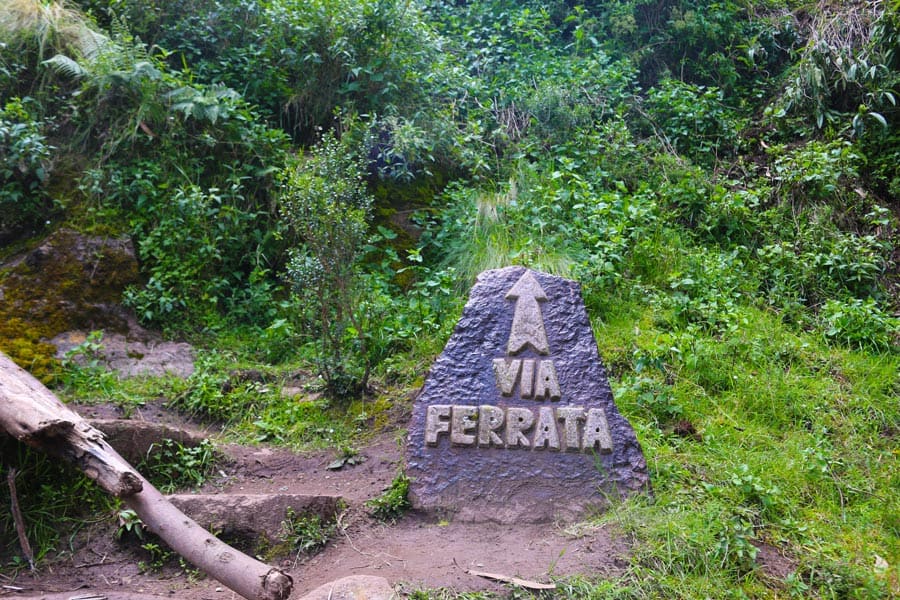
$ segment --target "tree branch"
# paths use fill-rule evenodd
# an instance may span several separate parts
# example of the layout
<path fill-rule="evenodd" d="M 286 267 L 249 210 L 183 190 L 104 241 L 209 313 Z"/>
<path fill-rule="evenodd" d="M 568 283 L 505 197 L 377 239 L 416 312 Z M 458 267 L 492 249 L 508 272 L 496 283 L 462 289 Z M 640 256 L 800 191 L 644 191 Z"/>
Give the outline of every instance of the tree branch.
<path fill-rule="evenodd" d="M 148 529 L 157 535 L 176 552 L 218 581 L 249 600 L 286 600 L 292 591 L 292 580 L 289 575 L 252 558 L 222 542 L 176 508 L 157 490 L 106 443 L 102 434 L 67 407 L 37 380 L 0 352 L 0 430 L 23 442 L 73 463 L 109 494 L 123 498 L 125 503 L 132 508 Z"/>

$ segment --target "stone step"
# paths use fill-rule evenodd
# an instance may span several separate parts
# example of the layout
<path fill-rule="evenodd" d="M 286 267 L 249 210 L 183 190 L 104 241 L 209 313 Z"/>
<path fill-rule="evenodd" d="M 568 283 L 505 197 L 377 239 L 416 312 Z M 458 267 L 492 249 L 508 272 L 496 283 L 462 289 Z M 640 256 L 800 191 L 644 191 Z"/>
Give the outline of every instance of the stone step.
<path fill-rule="evenodd" d="M 326 521 L 335 518 L 345 504 L 340 496 L 330 495 L 279 494 L 175 494 L 167 497 L 174 505 L 197 522 L 200 526 L 225 536 L 252 539 L 262 536 L 273 542 L 277 541 L 289 509 L 296 515 L 316 514 Z"/>
<path fill-rule="evenodd" d="M 188 447 L 198 446 L 205 439 L 203 435 L 165 424 L 136 420 L 110 419 L 93 419 L 88 422 L 104 434 L 109 445 L 131 464 L 136 465 L 146 458 L 152 445 L 161 443 L 166 439 L 170 439 Z"/>

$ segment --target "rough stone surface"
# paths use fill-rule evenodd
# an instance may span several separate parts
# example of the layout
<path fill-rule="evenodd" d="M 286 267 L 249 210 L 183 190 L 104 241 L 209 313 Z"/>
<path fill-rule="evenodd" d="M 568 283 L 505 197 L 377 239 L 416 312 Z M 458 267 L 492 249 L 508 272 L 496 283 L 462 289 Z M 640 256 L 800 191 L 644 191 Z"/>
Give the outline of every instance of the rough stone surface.
<path fill-rule="evenodd" d="M 39 325 L 42 333 L 49 331 L 54 335 L 68 328 L 97 329 L 101 328 L 120 330 L 127 329 L 131 314 L 119 305 L 122 290 L 128 286 L 141 283 L 132 242 L 127 237 L 113 238 L 84 235 L 69 229 L 60 229 L 47 237 L 40 246 L 25 254 L 17 256 L 2 265 L 10 274 L 0 283 L 4 296 L 8 298 L 10 315 Z"/>
<path fill-rule="evenodd" d="M 386 578 L 366 575 L 356 575 L 347 577 L 325 584 L 302 596 L 299 600 L 390 600 L 400 598 Z"/>
<path fill-rule="evenodd" d="M 414 407 L 406 448 L 407 472 L 412 479 L 409 496 L 415 508 L 460 520 L 514 522 L 548 520 L 575 517 L 594 507 L 602 508 L 608 495 L 621 495 L 650 489 L 646 462 L 632 428 L 616 407 L 577 282 L 514 267 L 482 272 L 450 340 L 432 368 Z"/>
<path fill-rule="evenodd" d="M 229 494 L 176 494 L 168 497 L 173 504 L 203 527 L 212 531 L 216 531 L 227 537 L 231 536 L 253 540 L 263 536 L 271 542 L 276 542 L 281 532 L 281 524 L 290 508 L 296 515 L 316 514 L 325 519 L 331 519 L 336 515 L 342 503 L 341 497 L 326 495 L 280 494 L 251 495 Z"/>
<path fill-rule="evenodd" d="M 178 428 L 163 424 L 146 421 L 113 419 L 94 419 L 89 423 L 104 434 L 108 443 L 124 458 L 132 465 L 136 465 L 146 458 L 153 445 L 162 443 L 166 439 L 170 439 L 188 447 L 195 447 L 203 441 L 204 436 Z"/>
<path fill-rule="evenodd" d="M 98 353 L 98 364 L 109 370 L 117 372 L 121 377 L 173 375 L 177 377 L 186 378 L 194 372 L 193 348 L 188 343 L 163 340 L 159 335 L 142 328 L 135 323 L 130 323 L 130 328 L 127 334 L 105 331 L 100 343 L 102 347 Z M 57 358 L 64 358 L 66 353 L 87 340 L 87 332 L 75 330 L 62 333 L 49 340 L 57 349 Z M 75 363 L 86 364 L 88 360 L 82 356 L 75 356 Z"/>

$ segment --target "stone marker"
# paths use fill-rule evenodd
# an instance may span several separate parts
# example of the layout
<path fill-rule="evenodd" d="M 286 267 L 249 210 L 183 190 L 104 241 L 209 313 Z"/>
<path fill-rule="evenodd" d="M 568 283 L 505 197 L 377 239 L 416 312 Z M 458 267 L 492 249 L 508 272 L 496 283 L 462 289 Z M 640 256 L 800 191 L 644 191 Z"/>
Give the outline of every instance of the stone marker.
<path fill-rule="evenodd" d="M 577 282 L 516 267 L 482 272 L 473 288 L 461 318 L 415 402 L 406 451 L 407 473 L 411 478 L 410 499 L 415 508 L 462 520 L 477 521 L 542 521 L 577 516 L 592 507 L 603 508 L 606 496 L 650 489 L 646 463 L 632 427 L 617 410 Z"/>

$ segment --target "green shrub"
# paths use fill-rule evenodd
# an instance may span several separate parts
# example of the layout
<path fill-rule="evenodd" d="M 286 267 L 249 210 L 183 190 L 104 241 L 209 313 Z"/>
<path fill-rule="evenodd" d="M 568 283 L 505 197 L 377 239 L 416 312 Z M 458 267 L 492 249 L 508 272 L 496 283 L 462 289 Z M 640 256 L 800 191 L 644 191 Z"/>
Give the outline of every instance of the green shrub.
<path fill-rule="evenodd" d="M 850 143 L 842 140 L 836 140 L 831 142 L 811 141 L 800 147 L 789 151 L 780 146 L 771 147 L 769 152 L 774 158 L 773 169 L 778 186 L 777 191 L 784 198 L 796 203 L 812 203 L 839 200 L 843 200 L 843 195 L 848 193 L 846 182 L 854 180 L 858 175 L 858 167 L 862 158 Z"/>
<path fill-rule="evenodd" d="M 756 247 L 768 232 L 762 209 L 770 193 L 766 186 L 749 187 L 740 181 L 726 182 L 729 187 L 715 186 L 710 190 L 709 197 L 702 207 L 702 212 L 698 217 L 697 230 L 703 233 L 706 240 L 724 247 Z"/>
<path fill-rule="evenodd" d="M 108 392 L 115 387 L 117 375 L 114 371 L 107 369 L 101 362 L 104 348 L 103 341 L 103 331 L 91 331 L 84 341 L 66 352 L 60 364 L 60 370 L 57 376 L 58 382 L 63 385 L 72 397 L 81 398 L 95 398 L 99 395 L 108 396 Z"/>
<path fill-rule="evenodd" d="M 217 461 L 217 454 L 211 441 L 205 439 L 195 446 L 186 446 L 173 440 L 165 439 L 161 443 L 152 445 L 148 451 L 148 455 L 138 468 L 142 473 L 146 473 L 149 480 L 163 493 L 172 493 L 180 489 L 201 486 L 212 473 Z"/>
<path fill-rule="evenodd" d="M 0 98 L 32 96 L 41 100 L 47 116 L 56 108 L 64 105 L 66 94 L 72 89 L 67 86 L 58 87 L 62 82 L 53 72 L 45 68 L 43 62 L 56 55 L 63 55 L 76 59 L 95 54 L 107 42 L 106 37 L 96 31 L 90 19 L 68 2 L 59 0 L 7 0 L 0 5 Z"/>
<path fill-rule="evenodd" d="M 43 132 L 43 125 L 31 115 L 28 102 L 15 98 L 5 104 L 0 111 L 0 241 L 36 227 L 48 218 L 48 209 L 53 205 L 44 189 L 48 176 L 48 165 L 53 148 L 48 144 Z"/>
<path fill-rule="evenodd" d="M 161 326 L 182 326 L 192 318 L 197 325 L 215 324 L 223 311 L 236 321 L 265 324 L 272 316 L 274 285 L 270 274 L 283 259 L 272 195 L 274 184 L 272 173 L 285 156 L 286 135 L 263 125 L 256 114 L 233 91 L 217 86 L 186 86 L 176 79 L 154 92 L 169 116 L 152 136 L 133 139 L 128 151 L 119 151 L 114 158 L 86 171 L 80 187 L 93 205 L 115 209 L 129 218 L 146 285 L 129 291 L 125 299 L 143 321 Z"/>
<path fill-rule="evenodd" d="M 793 240 L 764 244 L 756 250 L 757 266 L 762 289 L 771 304 L 792 313 L 799 305 L 816 306 L 835 296 L 853 296 L 857 298 L 879 297 L 883 295 L 883 275 L 889 267 L 891 245 L 870 235 L 858 235 L 837 231 L 818 220 L 811 222 L 810 215 L 806 214 L 796 220 L 800 228 Z"/>
<path fill-rule="evenodd" d="M 398 0 L 320 0 L 312 1 L 280 0 L 262 3 L 244 1 L 190 0 L 139 2 L 131 0 L 120 1 L 82 0 L 99 15 L 110 22 L 115 14 L 123 18 L 146 43 L 170 50 L 169 67 L 175 69 L 187 66 L 203 84 L 220 82 L 240 92 L 250 102 L 259 107 L 271 125 L 278 124 L 304 142 L 313 143 L 319 129 L 333 124 L 336 107 L 352 108 L 362 114 L 384 113 L 389 105 L 409 105 L 413 99 L 422 98 L 421 74 L 428 73 L 431 62 L 439 58 L 438 49 L 415 4 Z"/>
<path fill-rule="evenodd" d="M 739 302 L 744 293 L 752 289 L 753 283 L 744 268 L 742 254 L 738 251 L 725 254 L 706 252 L 690 257 L 685 270 L 673 273 L 670 282 L 672 293 L 667 302 L 674 307 L 676 315 L 686 323 L 696 323 L 715 331 L 735 331 L 739 322 Z"/>
<path fill-rule="evenodd" d="M 633 395 L 635 404 L 648 414 L 659 427 L 673 424 L 678 419 L 682 418 L 685 409 L 674 395 L 671 386 L 658 381 L 651 377 L 639 376 L 623 381 L 623 387 L 617 390 L 623 394 Z M 635 366 L 635 370 L 638 374 L 643 370 L 639 361 Z"/>
<path fill-rule="evenodd" d="M 195 362 L 195 370 L 186 381 L 186 387 L 175 395 L 172 400 L 172 406 L 188 413 L 218 422 L 227 423 L 240 420 L 253 410 L 258 410 L 267 403 L 267 398 L 262 394 L 258 382 L 252 381 L 241 382 L 237 384 L 231 382 L 228 365 L 233 364 L 235 358 L 232 354 L 212 351 L 199 354 Z"/>
<path fill-rule="evenodd" d="M 647 101 L 647 112 L 674 148 L 699 164 L 710 166 L 730 156 L 737 150 L 738 134 L 741 127 L 734 112 L 723 105 L 724 95 L 719 89 L 693 85 L 667 78 L 649 91 Z"/>
<path fill-rule="evenodd" d="M 397 518 L 411 506 L 407 497 L 409 488 L 410 480 L 403 472 L 398 472 L 390 485 L 379 497 L 369 500 L 366 504 L 371 510 L 372 515 L 377 518 L 383 520 L 392 520 Z"/>
<path fill-rule="evenodd" d="M 323 549 L 331 537 L 336 533 L 337 527 L 336 523 L 324 519 L 318 514 L 307 514 L 297 515 L 293 509 L 289 508 L 285 519 L 282 523 L 281 537 L 300 553 L 307 555 L 312 555 Z"/>
<path fill-rule="evenodd" d="M 261 224 L 267 220 L 267 214 L 240 208 L 246 204 L 240 182 L 236 181 L 227 189 L 210 188 L 206 190 L 193 186 L 172 190 L 167 202 L 159 202 L 147 207 L 139 232 L 137 251 L 148 279 L 146 286 L 127 289 L 124 300 L 127 305 L 134 309 L 142 321 L 159 324 L 176 324 L 190 317 L 213 318 L 236 300 L 235 291 L 254 285 L 245 279 L 260 267 L 258 252 L 263 245 L 267 234 Z M 255 299 L 261 304 L 267 299 Z"/>
<path fill-rule="evenodd" d="M 281 215 L 299 243 L 292 251 L 287 271 L 297 295 L 296 307 L 302 318 L 304 334 L 317 342 L 316 362 L 329 394 L 336 398 L 356 396 L 366 389 L 372 365 L 368 352 L 367 332 L 364 326 L 364 293 L 360 272 L 372 202 L 362 179 L 362 168 L 352 151 L 328 133 L 307 157 L 286 170 L 280 202 Z"/>
<path fill-rule="evenodd" d="M 829 300 L 823 306 L 820 314 L 827 338 L 859 348 L 877 351 L 900 347 L 900 320 L 883 311 L 872 298 L 861 300 L 856 298 L 849 301 Z"/>
<path fill-rule="evenodd" d="M 675 76 L 691 85 L 714 86 L 747 99 L 758 99 L 762 90 L 776 87 L 779 73 L 784 69 L 792 50 L 799 42 L 794 19 L 785 11 L 777 10 L 770 2 L 761 7 L 732 1 L 700 0 L 616 0 L 612 2 L 584 2 L 589 14 L 596 15 L 598 28 L 596 35 L 606 47 L 630 55 L 640 70 L 641 83 L 646 89 L 668 76 Z"/>
<path fill-rule="evenodd" d="M 808 132 L 811 128 L 807 124 L 811 119 L 817 129 L 830 128 L 850 130 L 858 136 L 869 128 L 889 129 L 888 122 L 897 112 L 896 88 L 898 81 L 896 66 L 897 26 L 897 7 L 872 3 L 863 5 L 841 4 L 820 6 L 807 25 L 806 42 L 787 72 L 783 93 L 768 107 L 767 112 L 781 124 L 790 124 L 792 119 L 798 119 L 800 132 Z"/>

